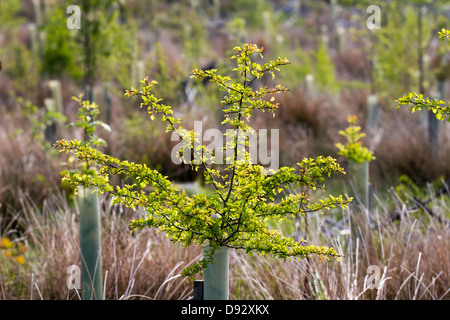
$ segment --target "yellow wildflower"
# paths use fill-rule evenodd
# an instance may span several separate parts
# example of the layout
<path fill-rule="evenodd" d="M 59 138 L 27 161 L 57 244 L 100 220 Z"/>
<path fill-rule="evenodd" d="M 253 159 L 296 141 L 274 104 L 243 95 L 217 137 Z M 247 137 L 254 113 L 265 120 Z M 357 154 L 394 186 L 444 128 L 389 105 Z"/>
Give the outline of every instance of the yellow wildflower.
<path fill-rule="evenodd" d="M 12 245 L 11 241 L 7 238 L 6 237 L 2 239 L 0 243 L 0 248 L 4 249 L 8 249 L 12 247 Z"/>
<path fill-rule="evenodd" d="M 22 255 L 20 255 L 15 258 L 17 263 L 22 264 L 24 264 L 26 261 L 25 257 Z"/>

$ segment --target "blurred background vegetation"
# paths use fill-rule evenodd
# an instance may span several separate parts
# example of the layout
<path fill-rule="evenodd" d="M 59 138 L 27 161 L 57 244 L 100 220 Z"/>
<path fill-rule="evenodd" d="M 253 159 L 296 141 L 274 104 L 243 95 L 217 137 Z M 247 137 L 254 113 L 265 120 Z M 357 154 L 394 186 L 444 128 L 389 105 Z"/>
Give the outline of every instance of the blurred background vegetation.
<path fill-rule="evenodd" d="M 448 46 L 439 44 L 437 31 L 449 26 L 450 8 L 448 1 L 414 0 L 371 1 L 241 0 L 83 0 L 0 0 L 0 15 L 0 236 L 26 241 L 32 258 L 34 246 L 39 253 L 51 243 L 50 234 L 39 240 L 35 228 L 61 224 L 72 221 L 64 214 L 74 209 L 70 188 L 61 184 L 61 171 L 71 166 L 71 158 L 63 160 L 50 146 L 60 138 L 81 138 L 82 133 L 65 125 L 75 120 L 78 104 L 71 98 L 81 94 L 100 105 L 100 118 L 111 126 L 112 132 L 101 137 L 107 141 L 106 152 L 116 157 L 145 163 L 178 182 L 197 182 L 200 175 L 191 171 L 189 166 L 175 166 L 170 159 L 173 144 L 169 135 L 161 134 L 163 125 L 149 121 L 136 100 L 124 99 L 123 93 L 146 76 L 159 82 L 154 94 L 172 105 L 185 121 L 185 128 L 192 128 L 194 120 L 203 120 L 203 128 L 221 128 L 220 93 L 206 83 L 193 82 L 188 75 L 193 68 L 228 69 L 232 47 L 247 42 L 264 47 L 265 58 L 287 57 L 292 62 L 278 74 L 274 81 L 289 88 L 290 92 L 277 97 L 281 107 L 276 118 L 260 114 L 252 119 L 254 128 L 280 129 L 280 165 L 292 165 L 307 156 L 332 155 L 346 168 L 346 159 L 339 155 L 335 144 L 343 141 L 338 132 L 346 127 L 348 115 L 355 115 L 367 136 L 361 141 L 377 156 L 370 166 L 371 188 L 375 206 L 388 217 L 402 208 L 413 208 L 411 212 L 425 215 L 426 227 L 429 222 L 426 210 L 418 208 L 414 199 L 431 199 L 442 219 L 450 217 L 448 198 L 433 197 L 435 191 L 445 188 L 450 172 L 450 127 L 444 123 L 440 127 L 439 152 L 432 152 L 429 113 L 411 114 L 408 110 L 396 109 L 396 99 L 412 90 L 449 101 L 450 52 Z M 43 277 L 40 286 L 58 286 L 34 269 L 40 264 L 31 260 L 27 270 L 15 270 L 0 259 L 2 289 L 0 298 L 33 297 L 28 276 Z M 180 294 L 163 294 L 155 283 L 164 283 L 166 273 L 139 294 L 162 298 L 188 297 L 187 289 L 180 285 Z M 81 7 L 81 30 L 70 30 L 65 26 L 69 15 L 65 9 L 73 4 Z M 368 5 L 378 5 L 381 10 L 381 29 L 369 30 L 366 25 Z M 264 293 L 249 298 L 311 298 L 311 293 L 269 293 L 258 287 Z M 129 282 L 122 290 L 117 277 L 111 287 L 109 297 L 132 296 Z M 448 232 L 447 228 L 440 243 L 448 268 Z M 369 97 L 376 97 L 376 115 L 369 119 L 367 109 Z M 67 298 L 67 292 L 60 293 L 47 289 L 45 298 Z M 240 288 L 236 279 L 237 298 L 249 297 L 250 291 Z M 105 212 L 117 210 L 128 219 L 135 214 L 123 209 L 104 208 Z M 347 188 L 345 175 L 341 181 L 333 181 L 332 188 Z M 7 284 L 13 273 L 16 282 L 20 273 L 25 274 L 23 282 Z M 110 253 L 118 254 L 118 242 L 109 242 Z M 132 242 L 121 244 L 120 249 L 129 251 L 136 238 L 130 238 Z M 435 286 L 438 272 L 433 269 L 429 275 Z M 448 288 L 443 280 L 442 288 L 436 289 L 441 296 Z M 77 259 L 76 248 L 71 244 L 71 259 Z M 174 266 L 162 270 L 181 269 L 174 258 Z M 117 260 L 110 261 L 117 273 Z M 123 253 L 124 265 L 131 260 Z M 60 213 L 52 216 L 51 207 Z M 406 278 L 398 278 L 399 287 Z M 339 212 L 335 218 L 345 216 Z"/>

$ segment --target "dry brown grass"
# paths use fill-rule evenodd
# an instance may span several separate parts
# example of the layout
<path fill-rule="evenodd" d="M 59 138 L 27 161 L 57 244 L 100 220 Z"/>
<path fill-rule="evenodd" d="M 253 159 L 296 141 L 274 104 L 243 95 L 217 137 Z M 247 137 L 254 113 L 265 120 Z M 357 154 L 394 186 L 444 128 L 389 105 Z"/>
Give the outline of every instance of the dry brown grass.
<path fill-rule="evenodd" d="M 250 258 L 239 253 L 233 254 L 234 285 L 233 290 L 237 290 L 234 299 L 336 299 L 340 300 L 367 299 L 450 299 L 450 264 L 449 227 L 415 211 L 403 209 L 401 222 L 388 223 L 390 210 L 379 204 L 369 223 L 362 209 L 352 208 L 352 215 L 359 214 L 360 237 L 351 236 L 330 226 L 321 215 L 309 217 L 309 233 L 302 233 L 311 243 L 327 245 L 332 245 L 343 257 L 338 261 L 320 261 L 317 257 L 299 261 L 295 260 L 286 262 L 276 261 L 269 257 L 257 256 Z M 381 272 L 379 286 L 372 289 L 367 287 L 371 280 L 366 270 L 371 264 L 379 267 Z M 436 199 L 434 203 L 434 209 L 440 217 L 448 216 L 449 203 Z"/>
<path fill-rule="evenodd" d="M 132 214 L 123 208 L 111 205 L 110 199 L 102 198 L 101 212 L 102 226 L 102 258 L 105 299 L 187 299 L 191 293 L 189 285 L 179 272 L 198 256 L 199 250 L 182 250 L 180 246 L 170 242 L 161 234 L 156 234 L 153 229 L 130 235 L 128 224 Z M 0 297 L 4 299 L 78 299 L 81 294 L 73 290 L 68 291 L 66 283 L 69 275 L 65 272 L 70 265 L 80 265 L 81 261 L 79 244 L 77 208 L 72 207 L 67 201 L 64 195 L 54 195 L 45 201 L 41 211 L 28 196 L 21 195 L 23 210 L 16 215 L 16 219 L 26 228 L 22 238 L 28 248 L 26 266 L 14 265 L 12 261 L 0 257 L 4 266 L 0 275 L 1 291 Z"/>
<path fill-rule="evenodd" d="M 59 186 L 61 177 L 59 173 L 60 169 L 60 161 L 50 154 L 39 142 L 32 140 L 30 132 L 26 125 L 18 125 L 19 117 L 11 117 L 5 113 L 5 115 L 0 122 L 0 204 L 0 212 L 4 215 L 8 213 L 8 207 L 14 212 L 21 210 L 21 204 L 17 197 L 18 193 L 22 192 L 30 196 L 38 203 L 40 203 L 51 194 L 53 189 Z"/>
<path fill-rule="evenodd" d="M 231 250 L 230 269 L 230 299 L 239 299 L 448 299 L 450 278 L 449 226 L 441 223 L 420 212 L 406 209 L 406 205 L 394 194 L 396 205 L 387 207 L 385 203 L 377 202 L 376 209 L 369 220 L 363 209 L 354 207 L 341 214 L 309 216 L 307 232 L 303 224 L 297 227 L 297 233 L 312 243 L 333 246 L 343 257 L 338 261 L 329 261 L 313 258 L 297 261 L 279 261 L 267 256 L 250 256 Z M 181 248 L 153 230 L 145 230 L 131 235 L 128 228 L 129 220 L 143 212 L 131 212 L 118 206 L 112 206 L 109 197 L 101 197 L 102 230 L 102 250 L 103 272 L 106 299 L 192 299 L 192 284 L 180 275 L 180 270 L 202 256 L 201 248 Z M 25 241 L 28 249 L 26 266 L 15 265 L 1 256 L 0 299 L 79 299 L 79 293 L 66 287 L 67 267 L 73 264 L 80 265 L 80 254 L 78 236 L 77 209 L 72 207 L 63 194 L 53 195 L 44 201 L 44 206 L 40 210 L 27 195 L 21 194 L 22 210 L 13 216 L 25 227 L 25 232 L 19 240 Z M 377 265 L 381 271 L 381 282 L 379 288 L 369 289 L 365 285 L 368 265 Z M 437 216 L 447 220 L 450 206 L 448 198 L 436 198 L 429 205 Z M 347 214 L 356 215 L 360 230 L 360 237 L 348 236 L 347 231 Z M 400 211 L 402 219 L 393 223 L 387 222 L 394 207 Z M 4 228 L 1 235 L 8 235 L 11 231 Z M 281 231 L 285 232 L 290 228 L 281 227 Z"/>

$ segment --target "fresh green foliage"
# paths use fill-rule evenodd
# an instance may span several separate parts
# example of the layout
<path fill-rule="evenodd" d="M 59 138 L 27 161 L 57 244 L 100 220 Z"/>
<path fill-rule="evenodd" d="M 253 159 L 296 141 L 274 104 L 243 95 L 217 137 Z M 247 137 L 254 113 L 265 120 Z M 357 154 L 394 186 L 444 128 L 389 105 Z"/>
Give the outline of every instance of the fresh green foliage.
<path fill-rule="evenodd" d="M 423 109 L 432 111 L 436 116 L 438 120 L 446 121 L 450 122 L 450 105 L 446 105 L 446 102 L 439 99 L 431 99 L 423 96 L 423 94 L 419 94 L 415 92 L 411 92 L 396 100 L 398 103 L 397 109 L 398 108 L 406 104 L 412 112 L 423 110 Z M 441 41 L 448 40 L 450 41 L 449 35 L 450 31 L 444 28 L 438 33 Z"/>
<path fill-rule="evenodd" d="M 431 110 L 435 114 L 437 119 L 450 122 L 450 105 L 445 105 L 445 102 L 439 99 L 431 99 L 415 92 L 412 92 L 405 95 L 397 100 L 398 104 L 397 108 L 403 105 L 408 105 L 412 113 L 425 109 L 426 110 Z"/>
<path fill-rule="evenodd" d="M 82 69 L 79 67 L 77 59 L 80 53 L 80 49 L 75 40 L 75 33 L 65 27 L 67 16 L 64 9 L 60 7 L 56 7 L 55 9 L 49 9 L 45 24 L 41 27 L 45 35 L 45 36 L 42 46 L 42 60 L 40 64 L 40 69 L 41 75 L 47 75 L 53 77 L 60 76 L 64 74 L 70 75 L 76 79 L 80 79 L 82 76 Z"/>
<path fill-rule="evenodd" d="M 24 22 L 24 18 L 19 15 L 20 10 L 21 8 L 21 4 L 20 2 L 12 1 L 3 1 L 0 5 L 0 25 L 5 28 L 14 28 L 19 26 Z"/>
<path fill-rule="evenodd" d="M 96 130 L 98 126 L 100 126 L 107 131 L 110 132 L 111 128 L 103 122 L 96 119 L 99 114 L 99 107 L 96 103 L 85 100 L 84 101 L 81 96 L 77 98 L 76 97 L 72 98 L 81 105 L 80 106 L 76 114 L 78 119 L 75 122 L 68 124 L 68 127 L 77 127 L 82 129 L 84 136 L 84 140 L 80 141 L 80 145 L 88 147 L 93 146 L 107 146 L 106 141 L 96 135 Z M 96 170 L 91 168 L 90 165 L 89 158 L 87 157 L 79 164 L 84 174 L 92 175 L 96 175 Z M 62 175 L 67 175 L 68 171 L 63 171 Z M 69 171 L 70 172 L 78 172 L 78 170 Z"/>
<path fill-rule="evenodd" d="M 228 94 L 221 101 L 224 114 L 223 124 L 233 127 L 237 131 L 225 148 L 233 151 L 222 171 L 216 169 L 214 156 L 202 145 L 191 144 L 198 138 L 193 130 L 189 131 L 182 127 L 180 118 L 175 117 L 171 106 L 163 104 L 161 99 L 154 96 L 152 90 L 157 81 L 143 80 L 141 90 L 132 88 L 125 93 L 126 97 L 137 96 L 142 99 L 140 106 L 146 108 L 152 120 L 158 116 L 166 125 L 166 131 L 176 133 L 191 151 L 200 155 L 199 161 L 191 163 L 193 170 L 203 170 L 206 185 L 211 185 L 215 192 L 212 196 L 201 194 L 190 196 L 176 188 L 167 177 L 143 164 L 134 163 L 109 156 L 77 140 L 59 140 L 56 145 L 62 152 L 74 152 L 76 158 L 98 164 L 97 176 L 70 171 L 64 179 L 76 187 L 80 185 L 96 186 L 101 193 L 108 192 L 114 196 L 114 202 L 133 208 L 142 207 L 148 216 L 131 221 L 131 229 L 136 230 L 150 227 L 166 233 L 169 238 L 180 243 L 185 247 L 196 245 L 209 245 L 211 249 L 202 260 L 184 270 L 183 274 L 190 276 L 202 271 L 211 260 L 215 250 L 221 247 L 235 248 L 250 253 L 270 254 L 282 259 L 292 257 L 303 258 L 315 255 L 326 258 L 340 256 L 333 248 L 305 244 L 286 237 L 268 226 L 269 221 L 281 221 L 288 218 L 338 207 L 346 207 L 352 199 L 342 195 L 337 196 L 329 195 L 314 204 L 308 195 L 309 190 L 325 190 L 324 178 L 344 171 L 332 157 L 304 158 L 295 168 L 283 167 L 269 174 L 262 166 L 237 159 L 249 160 L 249 151 L 238 148 L 240 130 L 253 130 L 247 121 L 255 110 L 274 112 L 279 108 L 273 95 L 288 90 L 279 85 L 272 88 L 262 87 L 257 90 L 251 86 L 258 80 L 268 74 L 274 76 L 280 67 L 290 62 L 285 58 L 260 64 L 252 60 L 254 55 L 262 57 L 263 49 L 253 45 L 246 44 L 234 48 L 235 54 L 230 58 L 236 61 L 236 66 L 233 70 L 237 75 L 238 80 L 232 80 L 232 77 L 218 74 L 216 70 L 193 70 L 191 77 L 199 79 L 208 79 Z M 111 186 L 108 177 L 120 174 L 126 176 L 131 182 L 122 186 Z M 292 187 L 303 187 L 304 192 L 296 194 L 283 194 Z"/>
<path fill-rule="evenodd" d="M 444 28 L 442 28 L 442 29 L 439 33 L 438 31 L 440 41 L 449 40 L 450 40 L 450 30 L 448 30 Z"/>
<path fill-rule="evenodd" d="M 335 66 L 328 51 L 327 45 L 324 41 L 320 41 L 317 51 L 314 56 L 315 62 L 314 74 L 314 78 L 319 86 L 319 89 L 323 91 L 328 90 L 332 92 L 336 92 L 339 88 L 339 83 L 336 78 L 335 71 Z"/>
<path fill-rule="evenodd" d="M 100 126 L 107 131 L 110 132 L 111 130 L 110 126 L 103 122 L 96 119 L 99 114 L 99 106 L 95 102 L 91 102 L 86 100 L 82 100 L 81 95 L 79 98 L 73 97 L 74 100 L 80 103 L 80 107 L 77 112 L 77 116 L 78 120 L 74 122 L 69 124 L 68 127 L 78 127 L 82 129 L 84 133 L 85 139 L 84 143 L 87 145 L 91 144 L 95 146 L 106 146 L 106 142 L 95 134 L 96 132 L 96 128 Z"/>
<path fill-rule="evenodd" d="M 129 16 L 131 15 L 127 6 L 122 7 L 121 12 L 116 8 L 120 7 L 119 1 L 115 0 L 101 1 L 95 0 L 96 4 L 89 8 L 92 17 L 88 24 L 86 32 L 90 32 L 90 35 L 84 34 L 84 37 L 90 37 L 90 42 L 84 44 L 84 51 L 85 59 L 93 60 L 89 63 L 92 70 L 90 77 L 96 77 L 102 81 L 117 81 L 121 88 L 127 87 L 132 80 L 130 70 L 136 62 L 134 59 L 141 48 L 135 36 L 138 32 L 137 22 Z M 119 12 L 125 16 L 127 20 L 126 28 L 120 21 Z"/>
<path fill-rule="evenodd" d="M 14 91 L 10 93 L 19 96 L 24 96 L 38 86 L 39 77 L 38 73 L 39 65 L 39 61 L 37 56 L 32 51 L 27 48 L 27 45 L 20 41 L 20 27 L 11 27 L 10 30 L 11 34 L 11 38 L 4 42 L 0 47 L 0 68 L 3 74 L 10 78 L 16 80 L 11 82 Z M 3 30 L 8 28 L 8 24 L 5 25 L 0 21 Z"/>
<path fill-rule="evenodd" d="M 362 144 L 359 140 L 364 137 L 365 137 L 365 133 L 361 133 L 361 127 L 356 125 L 357 116 L 352 115 L 347 118 L 349 125 L 344 131 L 340 130 L 339 134 L 347 138 L 347 146 L 340 143 L 335 144 L 339 150 L 338 154 L 342 155 L 346 157 L 351 161 L 358 163 L 362 163 L 368 161 L 374 160 L 375 158 L 370 150 L 362 146 Z"/>
<path fill-rule="evenodd" d="M 132 36 L 138 32 L 133 20 L 129 19 L 126 28 L 121 25 L 118 17 L 119 13 L 120 1 L 116 0 L 86 0 L 81 2 L 71 0 L 57 5 L 48 5 L 46 19 L 42 28 L 46 35 L 44 46 L 44 52 L 42 66 L 42 72 L 52 75 L 59 75 L 67 73 L 77 80 L 83 79 L 84 83 L 92 87 L 98 79 L 116 80 L 122 84 L 129 83 L 130 79 L 129 71 L 132 63 L 133 52 L 138 50 L 136 38 Z M 68 5 L 76 5 L 81 7 L 81 22 L 82 26 L 80 30 L 70 30 L 65 27 L 68 16 L 65 11 Z M 121 11 L 124 15 L 128 13 L 127 6 Z"/>
<path fill-rule="evenodd" d="M 418 50 L 412 50 L 410 46 L 425 48 L 430 39 L 426 35 L 422 35 L 421 43 L 419 43 L 418 17 L 417 6 L 402 0 L 398 0 L 382 4 L 382 28 L 377 30 L 372 34 L 376 39 L 376 44 L 374 47 L 375 56 L 374 71 L 374 82 L 375 88 L 379 93 L 381 99 L 387 99 L 398 96 L 411 88 L 417 87 L 419 80 Z M 429 15 L 423 15 L 422 20 L 422 30 L 431 30 L 435 21 L 431 20 Z M 423 83 L 427 87 L 428 83 Z"/>

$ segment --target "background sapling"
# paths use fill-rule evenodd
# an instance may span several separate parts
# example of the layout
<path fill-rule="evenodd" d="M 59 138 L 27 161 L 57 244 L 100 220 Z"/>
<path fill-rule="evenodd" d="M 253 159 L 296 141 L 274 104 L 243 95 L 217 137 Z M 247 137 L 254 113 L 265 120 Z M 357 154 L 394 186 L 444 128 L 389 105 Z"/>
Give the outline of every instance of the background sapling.
<path fill-rule="evenodd" d="M 78 189 L 78 205 L 80 214 L 79 221 L 81 260 L 81 269 L 83 297 L 84 300 L 100 300 L 104 299 L 102 283 L 101 234 L 99 200 L 95 187 L 89 186 L 80 186 Z M 84 139 L 81 144 L 88 147 L 93 146 L 105 146 L 106 142 L 95 134 L 96 126 L 102 126 L 105 130 L 110 131 L 110 127 L 106 124 L 96 119 L 99 113 L 99 106 L 92 102 L 80 98 L 74 98 L 80 105 L 77 114 L 78 120 L 70 124 L 69 127 L 75 126 L 83 129 Z M 66 175 L 71 173 L 80 172 L 85 175 L 93 177 L 97 174 L 88 157 L 86 157 L 78 164 L 79 169 L 64 172 Z"/>

